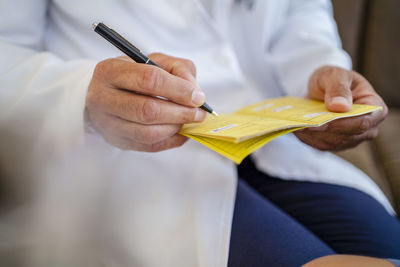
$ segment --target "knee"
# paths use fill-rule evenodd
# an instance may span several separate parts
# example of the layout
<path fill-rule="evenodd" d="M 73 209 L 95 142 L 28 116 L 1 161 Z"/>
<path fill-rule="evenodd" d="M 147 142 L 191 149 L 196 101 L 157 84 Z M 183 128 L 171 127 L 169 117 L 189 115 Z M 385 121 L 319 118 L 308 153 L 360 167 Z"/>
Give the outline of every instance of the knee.
<path fill-rule="evenodd" d="M 302 267 L 334 267 L 338 266 L 345 267 L 359 266 L 368 267 L 394 267 L 394 265 L 388 261 L 381 259 L 370 257 L 359 256 L 347 255 L 328 255 L 330 256 L 325 256 L 314 260 L 303 265 Z"/>

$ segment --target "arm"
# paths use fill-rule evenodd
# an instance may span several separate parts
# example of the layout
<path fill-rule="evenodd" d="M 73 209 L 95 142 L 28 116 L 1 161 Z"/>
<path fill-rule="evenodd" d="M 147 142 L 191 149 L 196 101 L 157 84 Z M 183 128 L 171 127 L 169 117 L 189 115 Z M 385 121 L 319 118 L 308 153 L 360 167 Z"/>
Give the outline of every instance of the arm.
<path fill-rule="evenodd" d="M 98 63 L 87 60 L 79 60 L 65 61 L 50 53 L 42 51 L 46 22 L 46 13 L 47 1 L 21 1 L 14 5 L 4 1 L 0 3 L 2 14 L 18 14 L 17 18 L 12 17 L 9 23 L 0 23 L 0 49 L 7 52 L 0 55 L 0 83 L 4 89 L 0 91 L 0 103 L 1 119 L 7 128 L 14 127 L 20 132 L 23 121 L 24 133 L 32 139 L 39 138 L 48 145 L 54 142 L 57 147 L 65 145 L 66 149 L 71 143 L 78 141 L 84 133 L 84 111 L 87 107 L 89 117 L 97 131 L 110 143 L 120 148 L 144 151 L 158 151 L 181 145 L 187 139 L 176 134 L 181 124 L 204 120 L 205 113 L 196 108 L 204 102 L 204 95 L 195 81 L 195 68 L 191 62 L 159 54 L 152 55 L 152 59 L 161 65 L 165 70 L 142 64 L 137 64 L 124 58 L 110 59 Z M 172 101 L 164 101 L 153 96 L 163 96 Z M 9 19 L 5 15 L 0 17 L 4 20 Z M 197 96 L 193 103 L 192 96 Z"/>
<path fill-rule="evenodd" d="M 288 94 L 308 96 L 313 99 L 324 101 L 328 109 L 335 112 L 344 112 L 350 109 L 352 103 L 383 106 L 383 110 L 359 117 L 343 119 L 329 123 L 323 127 L 306 129 L 295 133 L 300 140 L 316 148 L 323 150 L 340 150 L 355 146 L 364 140 L 368 140 L 376 137 L 378 132 L 377 125 L 387 116 L 387 106 L 364 77 L 350 69 L 351 64 L 347 55 L 341 48 L 335 24 L 332 17 L 330 1 L 320 0 L 304 1 L 291 1 L 288 21 L 285 27 L 284 33 L 276 45 L 275 52 L 278 58 L 277 73 L 283 88 Z"/>
<path fill-rule="evenodd" d="M 14 1 L 0 0 L 0 82 L 1 86 L 0 93 L 0 119 L 3 131 L 15 132 L 20 134 L 13 136 L 37 142 L 44 141 L 51 145 L 61 147 L 77 140 L 83 133 L 83 121 L 82 117 L 85 101 L 86 90 L 96 62 L 81 60 L 65 61 L 53 54 L 43 51 L 43 43 L 46 24 L 46 17 L 47 1 L 43 0 L 35 1 L 24 0 Z"/>
<path fill-rule="evenodd" d="M 337 66 L 346 69 L 351 69 L 351 60 L 347 54 L 341 49 L 341 45 L 336 26 L 332 17 L 332 8 L 329 0 L 290 0 L 288 4 L 285 21 L 281 28 L 276 29 L 276 39 L 271 47 L 271 51 L 275 65 L 275 74 L 280 83 L 282 88 L 288 95 L 303 96 L 307 96 L 307 87 L 308 79 L 316 69 L 324 65 Z"/>

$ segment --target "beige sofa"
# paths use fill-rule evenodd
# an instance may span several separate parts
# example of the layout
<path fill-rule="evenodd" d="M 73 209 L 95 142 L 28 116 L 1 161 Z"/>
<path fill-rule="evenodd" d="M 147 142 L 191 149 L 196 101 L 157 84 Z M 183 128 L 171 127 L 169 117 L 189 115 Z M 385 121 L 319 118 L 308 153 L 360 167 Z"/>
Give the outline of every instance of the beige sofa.
<path fill-rule="evenodd" d="M 364 143 L 353 149 L 337 153 L 348 160 L 371 176 L 388 197 L 396 209 L 400 213 L 400 14 L 400 0 L 332 0 L 334 8 L 334 14 L 337 21 L 344 48 L 348 51 L 353 60 L 354 69 L 366 76 L 378 93 L 382 96 L 389 107 L 389 115 L 380 127 L 380 134 L 376 140 Z"/>

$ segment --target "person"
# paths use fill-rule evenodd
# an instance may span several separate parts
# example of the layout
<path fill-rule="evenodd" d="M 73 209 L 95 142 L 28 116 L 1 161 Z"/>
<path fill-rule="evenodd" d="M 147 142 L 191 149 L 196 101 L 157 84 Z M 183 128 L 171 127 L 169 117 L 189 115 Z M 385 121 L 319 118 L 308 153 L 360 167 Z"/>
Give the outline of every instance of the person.
<path fill-rule="evenodd" d="M 12 262 L 22 262 L 32 266 L 253 266 L 296 266 L 334 260 L 333 254 L 355 254 L 380 258 L 400 258 L 400 225 L 390 204 L 378 187 L 362 172 L 327 151 L 345 149 L 377 136 L 377 127 L 387 114 L 387 107 L 365 78 L 352 70 L 349 56 L 341 48 L 328 0 L 235 1 L 185 0 L 121 1 L 3 1 L 0 5 L 0 101 L 1 171 L 13 202 L 1 216 L 2 254 Z M 278 138 L 252 154 L 238 169 L 228 160 L 177 133 L 184 123 L 201 122 L 207 114 L 198 107 L 206 100 L 219 113 L 229 112 L 250 103 L 282 95 L 305 96 L 324 101 L 329 110 L 339 112 L 347 111 L 353 103 L 380 105 L 383 110 L 354 118 L 342 119 L 316 129 L 307 129 Z M 102 20 L 142 49 L 161 68 L 133 62 L 91 30 L 91 23 Z"/>

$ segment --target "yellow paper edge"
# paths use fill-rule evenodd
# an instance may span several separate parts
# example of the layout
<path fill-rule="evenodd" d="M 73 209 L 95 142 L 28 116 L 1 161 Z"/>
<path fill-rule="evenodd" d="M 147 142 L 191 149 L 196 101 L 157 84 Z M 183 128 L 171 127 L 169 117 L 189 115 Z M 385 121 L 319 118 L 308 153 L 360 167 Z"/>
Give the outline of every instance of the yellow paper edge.
<path fill-rule="evenodd" d="M 342 113 L 336 113 L 328 111 L 323 102 L 301 98 L 287 97 L 271 99 L 256 104 L 250 105 L 230 114 L 223 114 L 219 117 L 208 117 L 205 122 L 199 123 L 187 124 L 181 129 L 181 133 L 192 135 L 218 139 L 237 143 L 263 135 L 274 132 L 295 127 L 317 127 L 334 120 L 347 117 L 359 116 L 368 113 L 381 109 L 382 107 L 354 104 L 350 111 Z M 230 124 L 240 128 L 232 127 L 217 133 L 210 131 L 210 127 L 221 128 L 225 126 L 230 126 Z M 241 131 L 240 126 L 248 123 L 253 125 L 249 131 L 245 130 Z M 279 108 L 279 106 L 283 107 L 287 106 L 291 108 L 277 112 L 272 112 L 274 108 Z M 313 115 L 320 113 L 327 113 L 313 116 L 308 119 L 302 118 L 308 115 Z M 254 108 L 266 106 L 268 107 L 255 111 Z"/>
<path fill-rule="evenodd" d="M 233 161 L 237 164 L 240 164 L 243 160 L 245 158 L 254 151 L 258 149 L 266 144 L 270 141 L 282 135 L 304 128 L 305 127 L 297 127 L 299 128 L 294 128 L 278 131 L 261 136 L 256 137 L 239 143 L 234 143 L 227 141 L 223 141 L 218 139 L 199 136 L 194 136 L 189 134 L 181 133 L 180 134 L 192 139 L 209 148 L 213 150 L 223 156 Z M 225 148 L 228 147 L 231 151 Z M 232 150 L 237 150 L 233 153 Z"/>
<path fill-rule="evenodd" d="M 273 132 L 260 132 L 260 136 L 249 137 L 249 139 L 241 141 L 242 138 L 234 138 L 199 132 L 195 133 L 190 130 L 179 132 L 181 134 L 190 138 L 196 141 L 239 164 L 248 155 L 278 136 L 292 132 L 307 127 L 316 127 L 337 119 L 362 115 L 371 112 L 382 109 L 382 107 L 363 105 L 353 105 L 352 109 L 348 112 L 342 113 L 331 113 L 323 119 L 318 120 L 313 122 L 307 121 L 310 124 L 306 125 L 305 121 L 301 122 L 287 119 L 287 129 L 278 128 Z M 284 97 L 282 98 L 271 99 L 244 107 L 233 114 L 242 115 L 257 118 L 263 117 L 262 112 L 254 112 L 253 108 L 267 104 L 272 101 L 285 102 L 282 104 L 288 104 L 293 101 L 304 102 L 300 104 L 308 106 L 310 103 L 310 108 L 317 107 L 317 112 L 327 110 L 322 102 L 313 100 L 289 97 Z M 284 118 L 274 117 L 270 116 L 274 119 L 278 119 L 282 120 Z M 294 121 L 299 124 L 293 125 Z M 295 108 L 296 103 L 293 103 Z"/>

